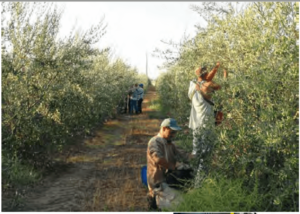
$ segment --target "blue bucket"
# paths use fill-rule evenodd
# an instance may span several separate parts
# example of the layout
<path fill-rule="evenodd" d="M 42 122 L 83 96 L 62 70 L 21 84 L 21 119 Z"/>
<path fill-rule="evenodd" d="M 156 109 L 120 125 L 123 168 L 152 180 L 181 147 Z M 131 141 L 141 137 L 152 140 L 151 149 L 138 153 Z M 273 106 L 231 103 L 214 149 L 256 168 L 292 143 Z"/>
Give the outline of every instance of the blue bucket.
<path fill-rule="evenodd" d="M 147 183 L 147 166 L 143 166 L 141 169 L 141 178 L 142 182 L 145 186 L 149 185 Z"/>

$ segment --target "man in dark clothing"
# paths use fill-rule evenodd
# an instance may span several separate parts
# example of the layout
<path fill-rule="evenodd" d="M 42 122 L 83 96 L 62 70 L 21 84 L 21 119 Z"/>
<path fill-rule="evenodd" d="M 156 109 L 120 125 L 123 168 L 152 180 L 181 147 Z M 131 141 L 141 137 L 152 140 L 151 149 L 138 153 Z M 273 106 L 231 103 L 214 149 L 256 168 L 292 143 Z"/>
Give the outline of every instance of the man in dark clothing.
<path fill-rule="evenodd" d="M 143 84 L 139 84 L 138 91 L 138 113 L 142 113 L 142 105 L 144 93 Z"/>

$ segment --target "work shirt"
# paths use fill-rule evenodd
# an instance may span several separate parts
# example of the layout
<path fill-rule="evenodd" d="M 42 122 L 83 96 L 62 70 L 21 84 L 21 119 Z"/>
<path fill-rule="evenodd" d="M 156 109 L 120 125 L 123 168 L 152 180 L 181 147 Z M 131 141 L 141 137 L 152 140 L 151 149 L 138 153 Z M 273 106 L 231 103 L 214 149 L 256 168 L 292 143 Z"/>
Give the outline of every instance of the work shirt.
<path fill-rule="evenodd" d="M 131 100 L 138 100 L 138 90 L 135 86 L 132 90 L 133 93 L 132 94 L 130 97 Z"/>
<path fill-rule="evenodd" d="M 192 105 L 189 120 L 189 128 L 195 130 L 196 128 L 210 126 L 208 125 L 213 125 L 215 121 L 213 113 L 213 106 L 210 104 L 205 100 L 200 92 L 196 91 L 196 84 L 193 80 L 192 82 L 191 80 L 188 93 L 188 97 L 192 100 Z"/>
<path fill-rule="evenodd" d="M 160 183 L 165 181 L 165 175 L 166 171 L 171 165 L 175 166 L 177 161 L 181 158 L 185 157 L 177 150 L 175 146 L 172 142 L 168 142 L 165 138 L 163 138 L 158 134 L 159 135 L 152 137 L 148 143 L 147 154 L 147 179 L 149 191 L 150 194 L 153 194 L 153 190 L 156 184 Z M 156 162 L 158 158 L 165 158 L 168 164 L 168 166 L 164 166 L 160 165 Z M 157 158 L 153 158 L 156 156 Z"/>
<path fill-rule="evenodd" d="M 138 89 L 138 99 L 143 99 L 144 93 L 144 89 L 140 87 Z"/>

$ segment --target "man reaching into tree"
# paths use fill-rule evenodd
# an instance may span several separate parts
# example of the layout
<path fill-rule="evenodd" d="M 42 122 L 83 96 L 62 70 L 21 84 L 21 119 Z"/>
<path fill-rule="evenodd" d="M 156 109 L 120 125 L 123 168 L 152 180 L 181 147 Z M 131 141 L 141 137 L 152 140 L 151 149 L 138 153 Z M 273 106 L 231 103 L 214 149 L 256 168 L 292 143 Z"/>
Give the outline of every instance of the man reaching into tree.
<path fill-rule="evenodd" d="M 214 68 L 209 72 L 205 71 L 208 69 L 204 66 L 201 66 L 194 71 L 197 77 L 197 82 L 191 81 L 188 93 L 188 96 L 192 102 L 192 104 L 189 121 L 189 126 L 193 131 L 193 144 L 192 157 L 198 156 L 196 157 L 200 159 L 198 171 L 201 171 L 203 167 L 203 160 L 205 156 L 211 149 L 212 139 L 212 130 L 215 124 L 214 108 L 214 104 L 212 100 L 212 96 L 215 91 L 221 89 L 221 86 L 212 81 L 220 65 L 219 61 Z M 224 76 L 227 76 L 227 72 L 224 70 Z"/>

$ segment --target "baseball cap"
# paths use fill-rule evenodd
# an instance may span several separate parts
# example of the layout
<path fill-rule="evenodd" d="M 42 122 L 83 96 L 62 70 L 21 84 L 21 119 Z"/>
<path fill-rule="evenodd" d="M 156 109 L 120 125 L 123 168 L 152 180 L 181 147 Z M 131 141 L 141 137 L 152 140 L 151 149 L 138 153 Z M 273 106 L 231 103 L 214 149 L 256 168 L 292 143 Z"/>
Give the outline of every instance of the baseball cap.
<path fill-rule="evenodd" d="M 168 118 L 162 121 L 164 122 L 161 123 L 161 127 L 168 127 L 173 130 L 178 131 L 182 129 L 177 125 L 177 124 L 176 120 L 172 118 Z"/>

